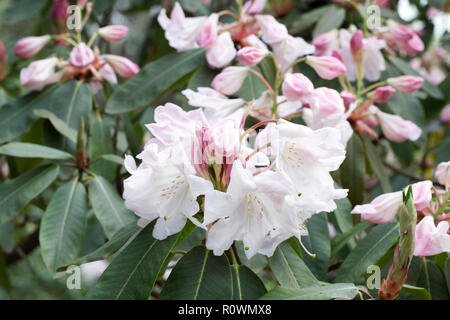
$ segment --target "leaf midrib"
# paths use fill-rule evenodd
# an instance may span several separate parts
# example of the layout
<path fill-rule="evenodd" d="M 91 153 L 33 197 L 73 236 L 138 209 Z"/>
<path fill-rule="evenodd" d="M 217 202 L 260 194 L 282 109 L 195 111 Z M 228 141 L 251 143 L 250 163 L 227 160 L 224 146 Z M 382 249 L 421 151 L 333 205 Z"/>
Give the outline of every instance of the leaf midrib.
<path fill-rule="evenodd" d="M 200 272 L 199 278 L 197 282 L 197 286 L 196 289 L 194 293 L 193 300 L 197 300 L 199 291 L 201 285 L 204 272 L 204 271 L 206 267 L 206 263 L 209 255 L 209 251 L 207 249 L 205 252 L 205 256 L 203 260 L 202 266 Z"/>

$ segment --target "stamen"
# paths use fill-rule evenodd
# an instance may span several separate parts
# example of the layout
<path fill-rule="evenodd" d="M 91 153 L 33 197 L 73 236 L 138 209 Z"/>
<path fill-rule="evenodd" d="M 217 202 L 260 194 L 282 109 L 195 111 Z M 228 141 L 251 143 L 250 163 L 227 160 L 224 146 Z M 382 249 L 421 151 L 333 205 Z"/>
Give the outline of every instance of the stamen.
<path fill-rule="evenodd" d="M 316 254 L 314 254 L 310 253 L 308 249 L 304 246 L 301 240 L 299 240 L 299 242 L 302 247 L 306 253 L 314 259 L 316 258 Z"/>

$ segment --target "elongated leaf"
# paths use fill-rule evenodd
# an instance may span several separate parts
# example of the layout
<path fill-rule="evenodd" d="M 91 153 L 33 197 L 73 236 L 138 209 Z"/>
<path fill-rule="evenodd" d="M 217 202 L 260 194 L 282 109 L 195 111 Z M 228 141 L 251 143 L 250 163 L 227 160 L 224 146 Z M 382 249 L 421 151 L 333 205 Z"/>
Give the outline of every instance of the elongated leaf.
<path fill-rule="evenodd" d="M 200 87 L 210 87 L 212 81 L 216 73 L 205 64 L 199 67 L 193 74 L 189 81 L 188 86 L 189 89 L 196 90 Z"/>
<path fill-rule="evenodd" d="M 450 259 L 447 259 L 444 266 L 445 268 L 445 275 L 447 286 L 447 288 L 450 294 Z"/>
<path fill-rule="evenodd" d="M 25 205 L 47 188 L 57 177 L 59 170 L 59 166 L 47 165 L 30 170 L 18 177 L 0 184 L 0 225 L 4 224 L 12 219 L 23 209 Z"/>
<path fill-rule="evenodd" d="M 76 143 L 77 137 L 77 131 L 71 128 L 61 119 L 56 116 L 56 115 L 49 111 L 44 109 L 37 109 L 33 111 L 37 116 L 46 119 L 48 119 L 56 130 L 67 138 L 71 141 L 75 143 Z"/>
<path fill-rule="evenodd" d="M 116 252 L 124 246 L 131 239 L 139 233 L 140 233 L 142 229 L 134 223 L 133 223 L 118 231 L 112 238 L 103 245 L 94 251 L 82 257 L 78 258 L 71 263 L 75 265 L 80 265 L 85 263 L 99 260 L 104 258 Z M 67 265 L 57 269 L 57 271 L 63 271 L 69 266 Z"/>
<path fill-rule="evenodd" d="M 307 222 L 308 236 L 303 236 L 302 241 L 305 246 L 312 253 L 316 255 L 314 259 L 302 249 L 303 258 L 305 263 L 318 280 L 323 280 L 327 272 L 331 253 L 330 240 L 326 213 L 320 213 L 312 216 Z"/>
<path fill-rule="evenodd" d="M 353 205 L 361 204 L 364 199 L 364 184 L 365 164 L 363 144 L 360 138 L 357 134 L 353 134 L 347 145 L 347 149 L 346 158 L 342 164 L 340 170 L 340 175 L 343 188 L 349 189 L 348 197 Z"/>
<path fill-rule="evenodd" d="M 404 284 L 402 288 L 402 292 L 410 293 L 411 294 L 417 298 L 421 300 L 431 300 L 431 296 L 429 292 L 424 288 L 413 286 L 406 284 Z"/>
<path fill-rule="evenodd" d="M 267 291 L 263 283 L 261 280 L 253 271 L 244 265 L 241 265 L 236 269 L 233 265 L 231 271 L 233 278 L 233 300 L 254 300 L 259 298 L 268 292 Z"/>
<path fill-rule="evenodd" d="M 58 267 L 71 263 L 77 256 L 81 248 L 86 225 L 88 208 L 87 195 L 84 186 L 76 179 L 61 186 L 54 194 L 44 214 L 41 224 L 39 239 L 41 247 L 41 253 L 48 270 L 52 273 L 56 272 Z"/>
<path fill-rule="evenodd" d="M 19 1 L 11 2 L 7 9 L 3 12 L 2 17 L 2 22 L 8 24 L 12 24 L 30 19 L 36 16 L 44 7 L 46 3 L 45 1 L 25 0 L 21 0 Z"/>
<path fill-rule="evenodd" d="M 246 79 L 245 79 L 241 88 L 238 92 L 237 94 L 239 97 L 244 99 L 248 101 L 259 98 L 264 91 L 268 89 L 267 88 L 261 80 L 255 74 L 251 73 L 249 73 Z"/>
<path fill-rule="evenodd" d="M 342 8 L 338 8 L 336 9 L 331 9 L 319 19 L 313 31 L 313 39 L 319 35 L 340 27 L 345 19 L 345 10 Z"/>
<path fill-rule="evenodd" d="M 390 223 L 388 224 L 382 224 L 373 228 L 364 239 L 360 241 L 356 247 L 349 254 L 339 269 L 336 277 L 335 282 L 342 282 L 353 281 L 366 271 L 367 267 L 374 264 L 389 250 L 399 237 L 398 227 L 398 223 Z"/>
<path fill-rule="evenodd" d="M 377 151 L 375 147 L 370 140 L 366 136 L 362 136 L 367 158 L 368 158 L 370 165 L 373 171 L 377 177 L 380 182 L 382 190 L 384 193 L 392 192 L 392 188 L 389 181 L 389 174 L 385 167 L 381 161 L 380 157 L 377 153 Z"/>
<path fill-rule="evenodd" d="M 39 108 L 45 108 L 49 105 L 51 94 L 57 86 L 53 86 L 41 92 L 33 92 L 18 99 L 10 102 L 3 106 L 0 110 L 0 134 L 0 143 L 10 141 L 24 134 L 30 127 L 32 123 L 36 118 L 32 110 Z"/>
<path fill-rule="evenodd" d="M 345 299 L 349 300 L 354 298 L 357 294 L 358 290 L 354 284 L 350 283 L 338 283 L 336 284 L 330 284 L 322 286 L 316 287 L 311 287 L 299 289 L 291 288 L 277 287 L 266 294 L 261 300 L 322 300 L 341 299 Z"/>
<path fill-rule="evenodd" d="M 352 209 L 352 205 L 348 199 L 344 198 L 345 199 L 341 199 L 335 200 L 336 206 L 334 213 L 338 226 L 341 232 L 345 232 L 352 228 L 353 227 L 351 211 Z"/>
<path fill-rule="evenodd" d="M 88 146 L 88 152 L 90 159 L 94 159 L 104 154 L 110 154 L 114 153 L 113 145 L 113 141 L 112 137 L 111 128 L 99 115 L 96 114 L 90 117 L 90 134 Z M 101 159 L 91 164 L 90 170 L 96 174 L 105 177 L 109 181 L 113 181 L 115 177 L 116 172 L 115 171 L 116 166 L 113 164 L 102 159 Z"/>
<path fill-rule="evenodd" d="M 180 260 L 172 271 L 160 295 L 160 299 L 180 300 L 227 300 L 232 298 L 233 291 L 232 286 L 232 277 L 229 263 L 226 255 L 216 256 L 204 247 L 195 247 L 190 251 Z"/>
<path fill-rule="evenodd" d="M 50 110 L 55 116 L 59 118 L 71 128 L 77 130 L 79 129 L 81 118 L 87 115 L 91 109 L 92 101 L 90 89 L 88 84 L 81 81 L 69 81 L 60 86 L 52 95 L 52 98 L 50 104 Z"/>
<path fill-rule="evenodd" d="M 290 29 L 290 34 L 295 34 L 306 30 L 311 27 L 324 15 L 331 10 L 335 11 L 335 6 L 331 5 L 325 5 L 312 10 L 305 13 L 300 16 L 292 25 Z"/>
<path fill-rule="evenodd" d="M 11 284 L 10 279 L 4 259 L 2 252 L 0 250 L 0 287 L 2 287 L 8 291 L 11 289 Z"/>
<path fill-rule="evenodd" d="M 113 187 L 107 180 L 100 176 L 96 176 L 90 180 L 89 187 L 89 198 L 96 216 L 102 225 L 107 236 L 111 238 L 117 231 L 131 223 L 136 222 L 136 216 L 124 206 L 124 202 Z"/>
<path fill-rule="evenodd" d="M 204 61 L 204 49 L 199 49 L 186 52 L 169 55 L 161 58 L 147 65 L 135 76 L 126 82 L 117 89 L 111 97 L 107 104 L 106 111 L 112 114 L 124 113 L 149 104 L 180 79 L 194 70 Z"/>
<path fill-rule="evenodd" d="M 105 154 L 98 157 L 107 161 L 120 165 L 124 166 L 124 162 L 123 158 L 120 157 L 114 154 Z"/>
<path fill-rule="evenodd" d="M 138 235 L 111 263 L 88 294 L 87 299 L 106 299 L 110 300 L 129 299 L 142 299 L 147 300 L 150 296 L 151 291 L 165 261 L 177 240 L 178 235 L 173 235 L 161 241 L 153 238 L 152 234 L 154 223 L 151 223 L 143 230 Z"/>
<path fill-rule="evenodd" d="M 319 282 L 303 261 L 290 245 L 288 242 L 284 242 L 278 246 L 273 256 L 269 258 L 269 263 L 270 267 L 281 286 L 289 288 L 302 288 L 312 286 L 319 285 Z"/>
<path fill-rule="evenodd" d="M 389 56 L 388 60 L 389 59 L 392 65 L 400 71 L 405 74 L 419 76 L 421 75 L 415 70 L 405 61 L 401 59 L 395 57 Z M 424 79 L 424 81 L 423 85 L 421 89 L 434 98 L 439 99 L 443 99 L 444 97 L 440 89 L 436 86 L 431 83 L 426 79 Z"/>
<path fill-rule="evenodd" d="M 14 142 L 0 146 L 0 154 L 16 157 L 27 158 L 40 158 L 60 160 L 68 159 L 72 158 L 72 155 L 66 152 L 57 149 L 35 144 L 29 143 Z"/>
<path fill-rule="evenodd" d="M 443 274 L 437 265 L 431 261 L 423 258 L 423 268 L 419 278 L 417 282 L 417 286 L 425 288 L 431 295 L 433 300 L 450 300 L 450 294 Z"/>
<path fill-rule="evenodd" d="M 332 248 L 331 256 L 334 257 L 348 242 L 352 240 L 354 236 L 358 234 L 370 226 L 371 224 L 367 222 L 362 222 L 343 233 L 334 238 L 331 243 L 331 250 Z"/>

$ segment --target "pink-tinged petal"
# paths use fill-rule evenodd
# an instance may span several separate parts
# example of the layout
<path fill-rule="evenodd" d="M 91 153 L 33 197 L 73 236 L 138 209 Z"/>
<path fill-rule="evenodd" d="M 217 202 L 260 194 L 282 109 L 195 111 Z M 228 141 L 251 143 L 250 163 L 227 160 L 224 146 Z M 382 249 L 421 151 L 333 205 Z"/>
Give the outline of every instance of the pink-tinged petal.
<path fill-rule="evenodd" d="M 410 121 L 404 119 L 397 115 L 388 114 L 379 110 L 375 113 L 380 122 L 383 133 L 388 139 L 394 142 L 402 142 L 406 140 L 416 141 L 422 134 L 422 130 L 417 125 Z"/>
<path fill-rule="evenodd" d="M 237 54 L 237 58 L 240 63 L 244 65 L 249 67 L 254 66 L 260 63 L 263 58 L 268 54 L 268 50 L 264 49 L 255 48 L 255 47 L 248 46 L 239 50 Z"/>
<path fill-rule="evenodd" d="M 206 54 L 206 58 L 209 65 L 214 68 L 222 68 L 228 65 L 235 58 L 236 54 L 236 50 L 233 41 L 229 32 L 223 32 L 217 39 L 211 47 L 207 49 Z"/>
<path fill-rule="evenodd" d="M 263 41 L 269 44 L 273 44 L 285 40 L 288 36 L 288 31 L 285 25 L 278 22 L 273 16 L 269 15 L 261 15 L 257 17 L 257 21 L 262 31 L 262 37 Z"/>
<path fill-rule="evenodd" d="M 117 77 L 113 69 L 110 64 L 106 63 L 105 63 L 101 69 L 99 71 L 100 74 L 104 79 L 112 84 L 117 84 L 118 82 Z"/>
<path fill-rule="evenodd" d="M 403 92 L 410 93 L 414 92 L 418 90 L 422 87 L 424 80 L 422 77 L 406 75 L 405 76 L 401 76 L 394 78 L 389 78 L 387 79 L 387 83 L 393 87 Z"/>
<path fill-rule="evenodd" d="M 253 14 L 252 15 L 256 14 L 260 14 L 263 10 L 266 4 L 267 0 L 248 0 L 243 6 L 243 11 L 249 14 Z"/>
<path fill-rule="evenodd" d="M 415 241 L 414 256 L 430 256 L 438 254 L 442 252 L 450 252 L 450 235 L 446 233 L 448 233 L 449 226 L 448 222 L 444 221 L 440 222 L 436 228 L 433 216 L 425 216 L 421 221 L 416 227 L 415 234 Z"/>
<path fill-rule="evenodd" d="M 357 205 L 351 212 L 353 214 L 361 214 L 361 219 L 367 221 L 378 224 L 383 224 L 392 221 L 395 217 L 403 202 L 402 195 L 402 191 L 383 194 L 377 197 L 370 202 L 370 204 L 361 205 Z"/>
<path fill-rule="evenodd" d="M 306 56 L 306 63 L 310 65 L 317 73 L 321 78 L 329 80 L 333 79 L 337 77 L 346 73 L 346 68 L 344 64 L 336 58 L 332 57 L 324 57 Z"/>
<path fill-rule="evenodd" d="M 443 123 L 447 123 L 450 122 L 450 104 L 449 104 L 444 107 L 445 108 L 441 111 L 440 115 L 440 119 Z"/>
<path fill-rule="evenodd" d="M 110 25 L 100 28 L 98 31 L 98 33 L 101 37 L 110 42 L 117 42 L 123 39 L 127 36 L 129 31 L 127 26 L 120 25 Z"/>
<path fill-rule="evenodd" d="M 81 68 L 86 66 L 90 64 L 94 61 L 95 57 L 93 50 L 90 48 L 84 43 L 79 43 L 78 45 L 73 48 L 70 54 L 69 58 L 69 62 L 72 66 Z"/>
<path fill-rule="evenodd" d="M 307 77 L 300 73 L 296 73 L 292 74 L 286 74 L 282 87 L 283 95 L 290 101 L 306 101 L 314 90 L 314 87 L 311 81 Z"/>
<path fill-rule="evenodd" d="M 109 55 L 104 55 L 103 57 L 112 67 L 119 75 L 126 79 L 129 79 L 136 75 L 140 70 L 139 66 L 127 58 L 121 56 L 113 55 L 107 54 Z"/>
<path fill-rule="evenodd" d="M 413 202 L 415 206 L 418 211 L 425 209 L 430 204 L 432 197 L 432 187 L 433 185 L 431 181 L 427 180 L 423 181 L 412 184 L 413 200 Z"/>
<path fill-rule="evenodd" d="M 22 86 L 35 90 L 39 91 L 49 84 L 59 81 L 62 75 L 61 73 L 55 73 L 55 68 L 58 62 L 58 59 L 53 57 L 54 58 L 49 58 L 32 62 L 28 67 L 21 70 L 20 75 L 20 81 Z"/>
<path fill-rule="evenodd" d="M 389 86 L 383 86 L 376 89 L 368 94 L 368 97 L 378 103 L 384 103 L 390 100 L 394 95 L 396 91 L 393 87 Z"/>
<path fill-rule="evenodd" d="M 437 167 L 435 173 L 435 177 L 442 186 L 443 184 L 446 188 L 450 188 L 450 161 L 446 161 L 448 162 L 441 162 Z"/>
<path fill-rule="evenodd" d="M 226 68 L 219 74 L 213 79 L 211 86 L 216 90 L 221 93 L 226 95 L 230 95 L 236 93 L 241 87 L 248 73 L 248 67 L 239 67 L 233 66 Z"/>
<path fill-rule="evenodd" d="M 218 34 L 218 16 L 217 14 L 213 14 L 208 17 L 208 18 L 205 23 L 201 26 L 197 33 L 196 37 L 196 41 L 199 46 L 205 48 L 207 48 L 213 45 L 217 38 Z"/>
<path fill-rule="evenodd" d="M 39 52 L 52 38 L 48 35 L 36 37 L 28 37 L 20 39 L 15 45 L 14 50 L 15 55 L 21 58 L 29 58 L 33 56 Z"/>

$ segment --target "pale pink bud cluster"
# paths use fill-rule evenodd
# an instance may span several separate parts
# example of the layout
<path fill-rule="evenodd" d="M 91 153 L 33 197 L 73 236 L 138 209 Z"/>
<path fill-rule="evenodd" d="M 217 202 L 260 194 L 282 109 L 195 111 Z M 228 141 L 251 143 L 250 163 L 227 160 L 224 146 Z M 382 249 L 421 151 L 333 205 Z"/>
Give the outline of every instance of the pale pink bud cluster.
<path fill-rule="evenodd" d="M 406 26 L 392 20 L 388 20 L 387 25 L 388 31 L 382 34 L 383 37 L 391 47 L 397 48 L 400 51 L 410 55 L 415 55 L 420 52 L 424 51 L 424 44 L 423 42 L 415 30 L 408 26 Z"/>
<path fill-rule="evenodd" d="M 128 33 L 129 32 L 128 27 L 121 25 L 110 25 L 103 27 L 98 30 L 98 33 L 101 37 L 109 42 L 116 42 L 120 41 L 126 37 L 127 37 Z"/>
<path fill-rule="evenodd" d="M 414 92 L 420 89 L 421 88 L 424 81 L 425 80 L 421 77 L 416 76 L 404 75 L 405 76 L 401 76 L 393 78 L 389 78 L 387 79 L 387 83 L 393 87 L 403 92 L 410 93 Z"/>
<path fill-rule="evenodd" d="M 306 63 L 312 67 L 317 73 L 320 77 L 327 80 L 331 80 L 342 75 L 346 73 L 346 68 L 344 64 L 335 57 L 324 57 L 306 56 Z"/>
<path fill-rule="evenodd" d="M 24 59 L 29 58 L 35 55 L 51 40 L 51 36 L 47 35 L 36 37 L 26 37 L 19 40 L 16 44 L 14 50 L 15 55 L 19 57 Z"/>

